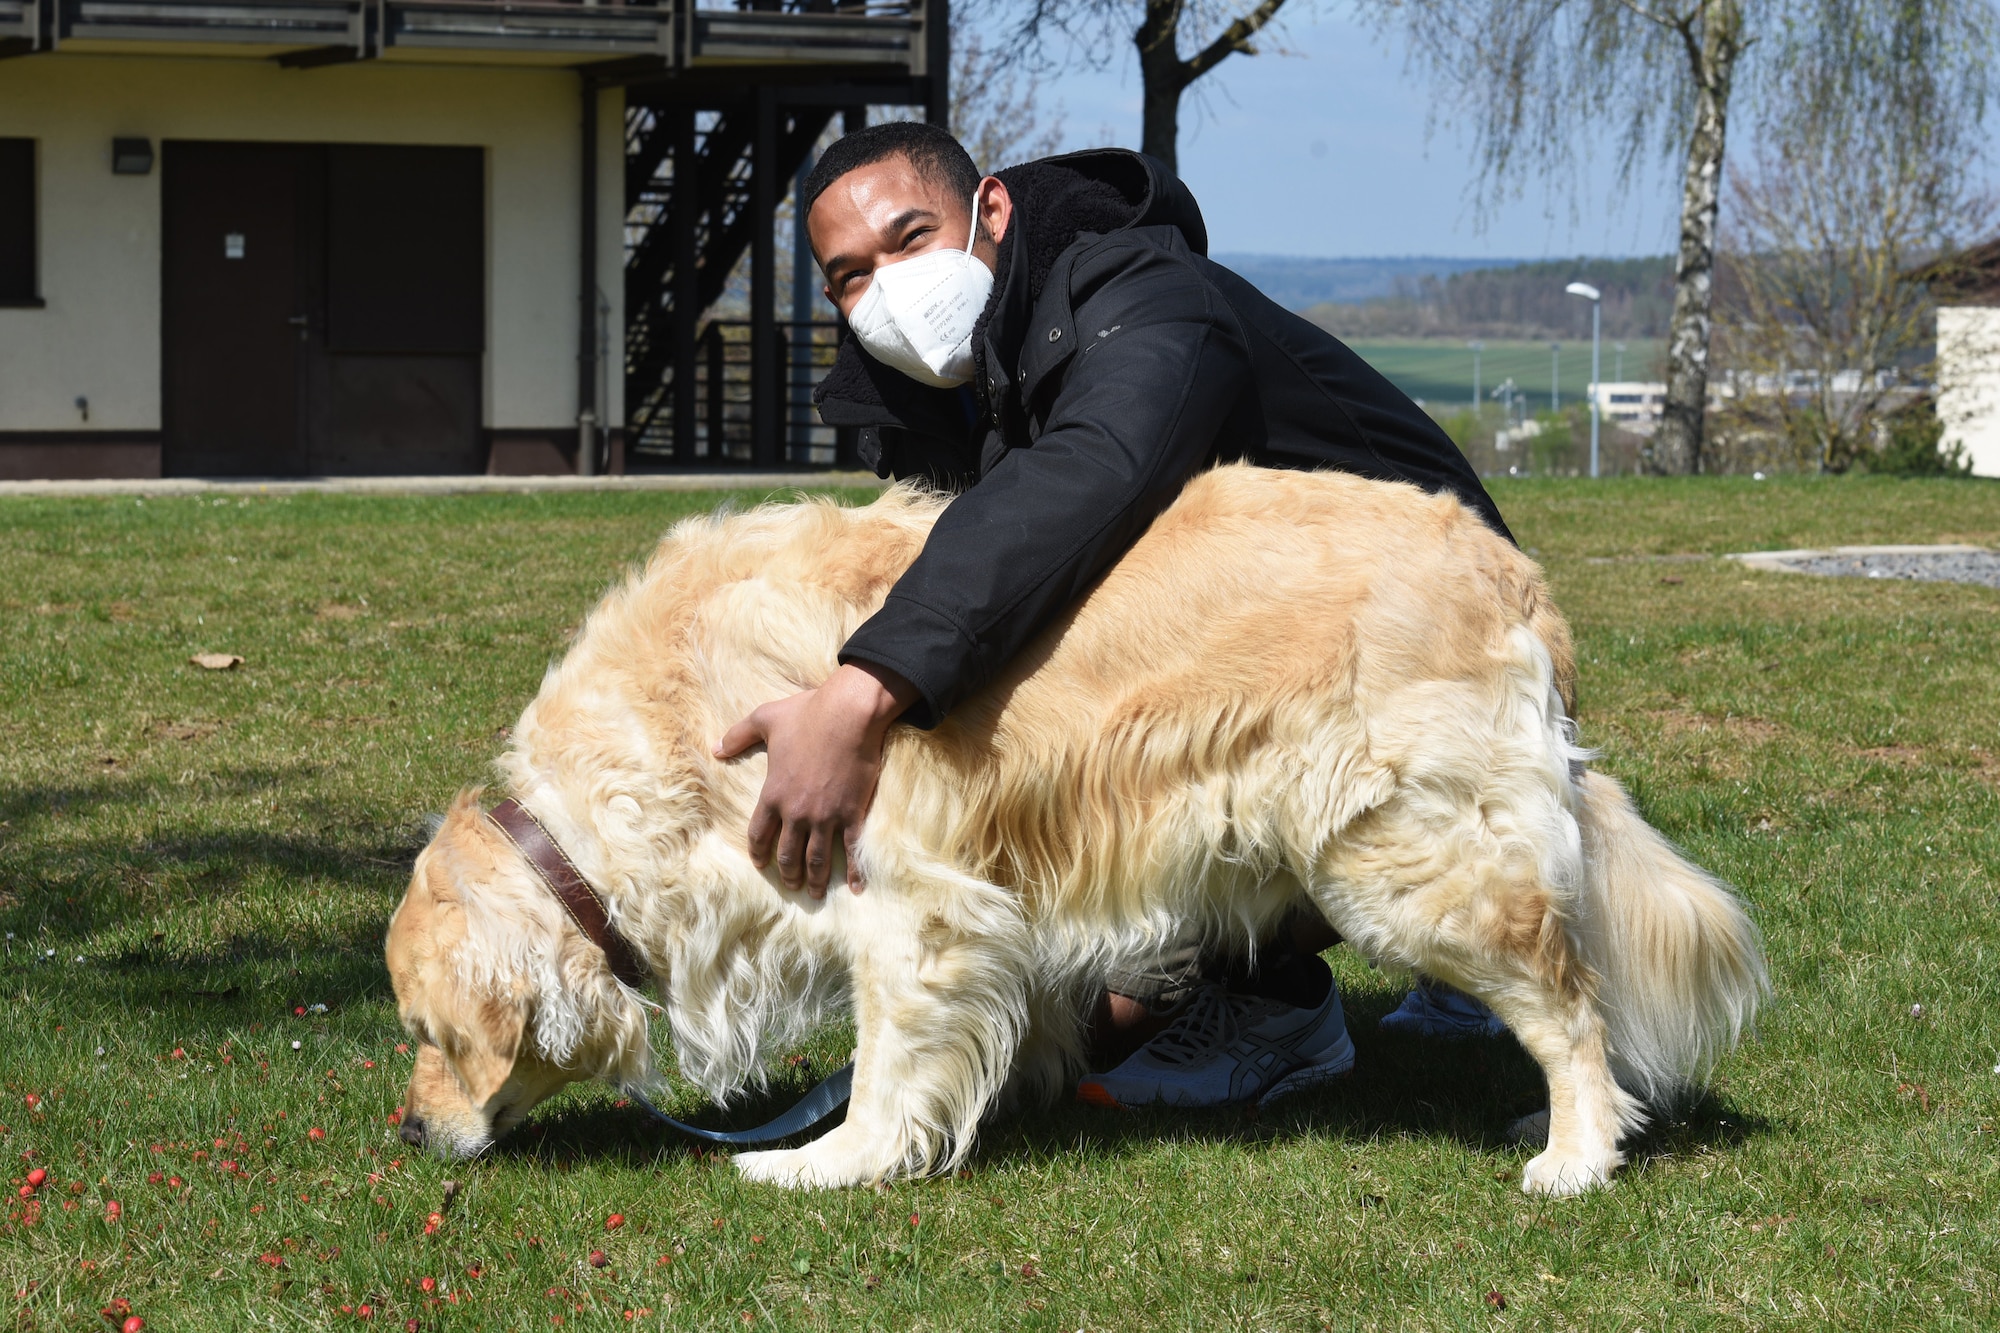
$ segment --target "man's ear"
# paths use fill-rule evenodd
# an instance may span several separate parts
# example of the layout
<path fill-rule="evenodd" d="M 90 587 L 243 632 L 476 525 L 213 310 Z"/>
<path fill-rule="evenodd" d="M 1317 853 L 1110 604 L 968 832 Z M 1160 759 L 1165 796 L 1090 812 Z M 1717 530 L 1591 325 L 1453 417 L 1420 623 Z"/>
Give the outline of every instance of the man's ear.
<path fill-rule="evenodd" d="M 996 247 L 1004 238 L 1010 226 L 1013 206 L 1010 194 L 1005 183 L 992 175 L 981 180 L 975 199 L 980 228 Z"/>
<path fill-rule="evenodd" d="M 450 1044 L 443 1048 L 450 1064 L 473 1106 L 484 1107 L 505 1085 L 517 1060 L 525 1029 L 525 1016 L 520 1006 L 490 996 L 482 1000 L 476 1012 L 464 1024 L 454 1024 Z"/>

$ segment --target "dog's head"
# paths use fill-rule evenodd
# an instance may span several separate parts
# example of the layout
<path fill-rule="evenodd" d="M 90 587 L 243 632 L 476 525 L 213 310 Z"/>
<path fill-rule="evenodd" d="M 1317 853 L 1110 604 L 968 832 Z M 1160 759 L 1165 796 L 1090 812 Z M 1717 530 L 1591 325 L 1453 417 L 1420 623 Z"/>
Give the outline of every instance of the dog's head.
<path fill-rule="evenodd" d="M 597 1077 L 636 1083 L 651 1073 L 644 1010 L 612 977 L 601 952 L 583 937 L 511 842 L 481 814 L 477 792 L 462 793 L 417 861 L 410 885 L 389 926 L 385 953 L 403 1024 L 420 1045 L 405 1101 L 402 1138 L 451 1158 L 475 1155 L 519 1123 L 532 1108 L 571 1082 Z"/>

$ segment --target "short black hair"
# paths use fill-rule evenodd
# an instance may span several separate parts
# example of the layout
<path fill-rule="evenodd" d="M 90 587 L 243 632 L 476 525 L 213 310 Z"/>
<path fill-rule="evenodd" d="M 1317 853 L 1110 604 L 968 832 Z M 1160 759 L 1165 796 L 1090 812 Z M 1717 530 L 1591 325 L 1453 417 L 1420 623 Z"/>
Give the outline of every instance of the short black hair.
<path fill-rule="evenodd" d="M 797 203 L 799 217 L 805 217 L 820 194 L 847 173 L 897 155 L 906 158 L 921 179 L 969 202 L 977 190 L 982 174 L 962 144 L 944 128 L 926 122 L 896 121 L 863 127 L 836 140 L 823 154 L 807 176 Z"/>

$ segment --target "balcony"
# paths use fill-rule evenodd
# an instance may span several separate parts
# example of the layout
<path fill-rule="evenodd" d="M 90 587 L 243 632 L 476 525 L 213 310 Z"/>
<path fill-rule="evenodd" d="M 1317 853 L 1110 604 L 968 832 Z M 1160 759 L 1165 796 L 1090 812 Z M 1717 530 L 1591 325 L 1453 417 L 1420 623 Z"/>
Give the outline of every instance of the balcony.
<path fill-rule="evenodd" d="M 614 64 L 654 73 L 747 67 L 770 69 L 830 67 L 917 78 L 925 75 L 924 0 L 756 0 L 722 6 L 695 0 L 661 0 L 657 3 L 583 3 L 561 0 L 0 0 L 0 55 L 169 52 L 273 59 L 294 67 L 376 59 L 571 66 Z"/>

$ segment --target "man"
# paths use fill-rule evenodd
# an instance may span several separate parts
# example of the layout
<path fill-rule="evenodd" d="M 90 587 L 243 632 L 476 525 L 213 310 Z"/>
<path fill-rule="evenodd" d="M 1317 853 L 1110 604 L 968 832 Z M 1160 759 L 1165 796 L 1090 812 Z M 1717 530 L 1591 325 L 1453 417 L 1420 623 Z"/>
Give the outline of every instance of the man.
<path fill-rule="evenodd" d="M 722 758 L 765 744 L 770 767 L 749 828 L 751 856 L 761 868 L 774 856 L 784 885 L 822 895 L 844 842 L 850 888 L 861 889 L 851 850 L 876 780 L 886 728 L 897 722 L 933 727 L 1118 559 L 1196 472 L 1225 459 L 1286 468 L 1330 468 L 1452 492 L 1504 535 L 1507 528 L 1464 457 L 1424 412 L 1339 342 L 1206 258 L 1206 229 L 1191 193 L 1158 162 L 1127 150 L 1099 150 L 1033 162 L 986 177 L 943 129 L 909 121 L 870 127 L 836 141 L 809 175 L 798 203 L 831 300 L 846 321 L 837 361 L 815 397 L 825 422 L 859 430 L 861 456 L 883 476 L 918 477 L 961 491 L 883 607 L 845 643 L 838 670 L 816 689 L 759 707 L 716 746 Z M 1203 1105 L 1270 1097 L 1346 1071 L 1353 1059 L 1332 978 L 1317 953 L 1337 938 L 1312 912 L 1289 923 L 1251 970 L 1203 957 L 1190 941 L 1147 969 L 1112 976 L 1097 1019 L 1108 1053 L 1078 1095 L 1097 1102 Z M 1498 1031 L 1498 1021 L 1467 997 L 1422 985 L 1386 1023 L 1439 1036 Z"/>

